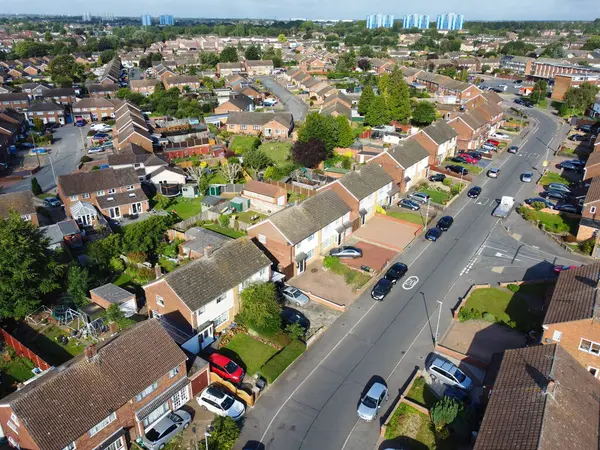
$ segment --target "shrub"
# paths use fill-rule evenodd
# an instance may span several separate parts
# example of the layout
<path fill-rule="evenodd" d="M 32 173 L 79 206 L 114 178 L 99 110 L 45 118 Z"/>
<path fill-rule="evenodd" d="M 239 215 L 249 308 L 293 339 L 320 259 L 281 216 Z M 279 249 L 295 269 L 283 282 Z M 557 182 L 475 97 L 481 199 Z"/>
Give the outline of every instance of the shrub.
<path fill-rule="evenodd" d="M 290 339 L 290 340 L 294 341 L 304 337 L 305 335 L 305 330 L 300 324 L 296 323 L 291 323 L 293 324 L 288 324 L 285 328 L 285 332 Z"/>
<path fill-rule="evenodd" d="M 444 186 L 448 186 L 449 187 L 453 185 L 453 180 L 450 178 L 448 177 L 444 179 L 442 183 L 443 183 Z"/>
<path fill-rule="evenodd" d="M 281 319 L 281 308 L 277 300 L 277 293 L 273 283 L 254 283 L 242 290 L 241 297 L 241 312 L 236 316 L 236 320 L 239 320 L 253 330 L 262 335 L 271 336 L 280 331 Z"/>
<path fill-rule="evenodd" d="M 545 203 L 541 202 L 534 202 L 530 205 L 537 211 L 539 211 L 545 208 L 546 207 Z"/>
<path fill-rule="evenodd" d="M 449 397 L 445 397 L 436 403 L 430 411 L 431 420 L 438 431 L 443 429 L 446 425 L 450 425 L 456 418 L 462 408 L 461 403 L 456 399 Z"/>
<path fill-rule="evenodd" d="M 580 250 L 586 254 L 591 255 L 595 245 L 595 239 L 592 237 L 580 243 L 579 246 Z"/>
<path fill-rule="evenodd" d="M 223 214 L 218 217 L 218 221 L 220 226 L 225 228 L 229 227 L 230 219 L 228 215 L 224 214 Z"/>
<path fill-rule="evenodd" d="M 260 372 L 269 383 L 273 383 L 285 369 L 305 351 L 306 346 L 302 341 L 294 340 L 282 350 L 265 363 L 260 370 Z"/>
<path fill-rule="evenodd" d="M 481 316 L 479 312 L 475 310 L 470 308 L 463 307 L 459 310 L 458 317 L 458 318 L 460 322 L 464 322 L 470 320 L 475 320 L 481 318 Z"/>
<path fill-rule="evenodd" d="M 512 292 L 517 292 L 519 290 L 519 286 L 515 284 L 508 284 L 506 288 Z"/>
<path fill-rule="evenodd" d="M 495 316 L 492 313 L 484 312 L 482 316 L 483 320 L 493 323 L 495 323 L 497 320 Z"/>
<path fill-rule="evenodd" d="M 92 160 L 89 156 L 85 155 L 81 157 L 80 162 L 82 163 L 86 163 L 91 161 Z"/>
<path fill-rule="evenodd" d="M 457 183 L 451 187 L 451 194 L 454 196 L 458 195 L 461 191 L 462 189 L 462 185 L 461 183 Z"/>
<path fill-rule="evenodd" d="M 140 252 L 134 251 L 127 254 L 127 257 L 131 262 L 140 264 L 146 261 L 147 257 L 147 256 L 144 252 Z"/>
<path fill-rule="evenodd" d="M 333 256 L 325 256 L 323 260 L 323 266 L 327 269 L 331 269 L 336 266 L 339 262 L 338 258 L 337 258 Z"/>
<path fill-rule="evenodd" d="M 114 272 L 121 272 L 125 270 L 125 266 L 124 262 L 121 258 L 117 257 L 111 257 L 109 261 L 109 265 L 111 270 Z"/>

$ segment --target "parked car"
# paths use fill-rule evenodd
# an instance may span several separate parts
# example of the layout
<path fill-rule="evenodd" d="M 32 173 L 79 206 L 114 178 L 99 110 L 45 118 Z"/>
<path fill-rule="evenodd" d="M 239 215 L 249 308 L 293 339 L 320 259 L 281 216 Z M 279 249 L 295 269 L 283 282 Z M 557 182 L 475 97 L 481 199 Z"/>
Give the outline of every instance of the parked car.
<path fill-rule="evenodd" d="M 553 190 L 563 192 L 570 194 L 572 192 L 571 191 L 568 186 L 564 184 L 556 182 L 552 183 L 551 183 L 547 186 L 549 190 Z"/>
<path fill-rule="evenodd" d="M 507 151 L 508 151 L 508 153 L 514 154 L 518 153 L 519 148 L 516 146 L 510 146 Z"/>
<path fill-rule="evenodd" d="M 561 272 L 577 268 L 577 266 L 571 265 L 558 265 L 554 267 L 553 271 L 558 274 Z"/>
<path fill-rule="evenodd" d="M 196 398 L 196 399 L 200 406 L 220 416 L 229 417 L 236 421 L 242 418 L 245 412 L 245 408 L 244 404 L 235 398 L 224 388 L 213 384 L 204 389 Z"/>
<path fill-rule="evenodd" d="M 60 207 L 61 205 L 61 203 L 57 198 L 53 197 L 48 197 L 43 200 L 44 206 L 51 207 Z"/>
<path fill-rule="evenodd" d="M 543 198 L 539 197 L 532 197 L 534 198 L 529 198 L 525 200 L 525 204 L 531 205 L 538 202 L 540 203 L 544 203 L 546 206 L 546 208 L 553 209 L 555 208 L 555 205 L 551 202 Z"/>
<path fill-rule="evenodd" d="M 478 186 L 474 186 L 469 190 L 467 194 L 469 198 L 476 198 L 481 194 L 482 190 L 482 188 Z"/>
<path fill-rule="evenodd" d="M 488 170 L 487 175 L 488 177 L 493 178 L 497 178 L 499 174 L 500 170 L 499 168 L 492 168 Z"/>
<path fill-rule="evenodd" d="M 392 265 L 385 274 L 384 278 L 391 282 L 392 284 L 396 284 L 398 280 L 404 276 L 408 270 L 407 265 L 402 263 L 397 262 Z"/>
<path fill-rule="evenodd" d="M 296 324 L 300 325 L 306 332 L 310 327 L 310 321 L 305 315 L 298 311 L 292 308 L 284 307 L 281 312 L 282 324 L 284 328 L 288 325 Z"/>
<path fill-rule="evenodd" d="M 580 208 L 575 205 L 564 203 L 566 204 L 560 204 L 556 205 L 555 209 L 558 211 L 563 212 L 575 214 L 579 214 L 579 209 Z"/>
<path fill-rule="evenodd" d="M 460 156 L 451 157 L 450 160 L 453 162 L 461 163 L 466 164 L 467 162 L 466 157 L 465 159 L 462 155 Z"/>
<path fill-rule="evenodd" d="M 514 101 L 514 103 L 521 105 L 523 105 L 525 103 L 524 100 L 520 99 L 521 98 L 516 98 Z"/>
<path fill-rule="evenodd" d="M 495 152 L 497 151 L 497 147 L 491 144 L 487 143 L 486 143 L 482 145 L 482 149 L 490 151 L 494 151 Z"/>
<path fill-rule="evenodd" d="M 88 153 L 92 154 L 97 153 L 104 152 L 105 150 L 106 149 L 101 146 L 97 146 L 99 147 L 92 147 L 88 149 Z"/>
<path fill-rule="evenodd" d="M 430 196 L 425 193 L 421 192 L 415 192 L 411 194 L 410 193 L 409 198 L 417 202 L 422 203 L 426 203 L 429 201 L 429 197 Z"/>
<path fill-rule="evenodd" d="M 109 125 L 102 123 L 96 123 L 98 124 L 94 124 L 89 128 L 93 131 L 97 131 L 102 132 L 109 131 L 112 129 Z"/>
<path fill-rule="evenodd" d="M 467 391 L 471 390 L 473 386 L 471 379 L 467 376 L 455 365 L 451 362 L 441 358 L 435 358 L 430 364 L 427 369 L 432 378 L 437 379 L 441 382 L 450 386 L 457 387 Z"/>
<path fill-rule="evenodd" d="M 455 165 L 447 165 L 449 166 L 445 166 L 445 169 L 452 172 L 464 175 L 466 175 L 469 173 L 467 169 L 461 166 Z"/>
<path fill-rule="evenodd" d="M 376 300 L 380 301 L 384 299 L 391 290 L 393 283 L 389 280 L 385 278 L 381 278 L 374 286 L 371 292 L 371 297 Z"/>
<path fill-rule="evenodd" d="M 465 154 L 461 154 L 461 157 L 466 160 L 467 163 L 470 164 L 477 164 L 478 161 L 479 160 L 468 154 L 464 153 Z"/>
<path fill-rule="evenodd" d="M 470 151 L 465 153 L 471 156 L 477 160 L 481 160 L 483 156 L 484 155 L 480 152 L 476 151 Z"/>
<path fill-rule="evenodd" d="M 236 363 L 229 358 L 218 353 L 214 353 L 209 356 L 209 360 L 211 371 L 215 373 L 225 380 L 235 383 L 241 383 L 245 374 L 243 369 Z"/>
<path fill-rule="evenodd" d="M 580 172 L 584 169 L 578 164 L 575 164 L 571 162 L 564 162 L 559 164 L 559 168 L 563 170 Z"/>
<path fill-rule="evenodd" d="M 425 236 L 425 239 L 436 242 L 440 236 L 441 236 L 442 232 L 439 228 L 435 227 L 433 227 L 428 230 Z"/>
<path fill-rule="evenodd" d="M 574 135 L 569 136 L 568 139 L 575 142 L 582 142 L 588 139 L 583 135 L 574 134 Z"/>
<path fill-rule="evenodd" d="M 525 172 L 521 174 L 520 178 L 522 182 L 528 183 L 532 182 L 533 178 L 533 173 L 531 172 Z"/>
<path fill-rule="evenodd" d="M 444 397 L 449 397 L 454 399 L 460 402 L 463 402 L 468 401 L 469 394 L 461 389 L 450 386 L 449 386 L 445 389 L 444 393 Z"/>
<path fill-rule="evenodd" d="M 358 417 L 367 421 L 371 421 L 375 419 L 382 405 L 388 398 L 388 390 L 386 386 L 376 381 L 369 389 L 368 391 L 360 400 L 359 406 L 357 410 Z"/>
<path fill-rule="evenodd" d="M 453 217 L 449 216 L 442 216 L 444 217 L 440 218 L 436 225 L 437 228 L 443 231 L 448 231 L 449 229 L 452 225 L 454 220 Z"/>
<path fill-rule="evenodd" d="M 500 145 L 500 141 L 493 139 L 487 139 L 485 143 L 488 144 L 490 144 L 496 147 L 498 147 Z"/>
<path fill-rule="evenodd" d="M 341 247 L 334 248 L 330 250 L 330 256 L 341 258 L 360 258 L 363 254 L 362 249 L 352 246 L 339 246 Z"/>
<path fill-rule="evenodd" d="M 74 125 L 77 127 L 81 127 L 85 126 L 86 122 L 84 119 L 79 118 L 78 120 L 77 118 Z"/>
<path fill-rule="evenodd" d="M 182 409 L 169 413 L 169 414 L 162 419 L 157 423 L 142 437 L 142 441 L 144 448 L 151 450 L 156 450 L 163 449 L 169 441 L 183 430 L 188 428 L 192 420 L 191 415 Z"/>
<path fill-rule="evenodd" d="M 435 174 L 429 177 L 429 181 L 434 182 L 443 182 L 446 177 L 446 175 L 444 174 Z"/>
<path fill-rule="evenodd" d="M 292 286 L 286 286 L 280 291 L 284 299 L 290 302 L 301 306 L 305 305 L 309 302 L 309 298 L 297 288 Z"/>
<path fill-rule="evenodd" d="M 560 200 L 566 200 L 569 198 L 569 194 L 565 193 L 565 192 L 553 190 L 548 190 L 550 191 L 542 192 L 541 195 L 542 196 L 546 198 Z"/>
<path fill-rule="evenodd" d="M 584 132 L 591 132 L 592 130 L 592 126 L 587 124 L 586 125 L 582 125 L 578 127 L 577 126 L 577 130 Z"/>
<path fill-rule="evenodd" d="M 497 133 L 492 134 L 492 136 L 493 138 L 505 140 L 510 139 L 510 137 L 506 134 L 497 132 Z"/>
<path fill-rule="evenodd" d="M 403 208 L 410 209 L 414 211 L 416 211 L 420 209 L 420 204 L 412 200 L 408 199 L 403 199 L 399 201 L 398 206 Z"/>
<path fill-rule="evenodd" d="M 565 162 L 582 168 L 585 167 L 586 163 L 585 161 L 582 161 L 578 159 L 573 159 L 571 160 L 565 161 Z"/>

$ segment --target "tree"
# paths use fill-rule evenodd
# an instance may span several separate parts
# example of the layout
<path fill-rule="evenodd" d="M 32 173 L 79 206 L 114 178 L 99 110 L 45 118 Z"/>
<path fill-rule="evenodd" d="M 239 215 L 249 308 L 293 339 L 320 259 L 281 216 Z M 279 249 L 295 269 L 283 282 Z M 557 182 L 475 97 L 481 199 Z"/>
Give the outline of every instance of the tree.
<path fill-rule="evenodd" d="M 362 58 L 358 60 L 357 65 L 363 72 L 367 72 L 371 67 L 371 65 L 370 61 L 366 58 Z"/>
<path fill-rule="evenodd" d="M 57 262 L 52 252 L 48 248 L 48 241 L 44 236 L 43 232 L 29 221 L 25 221 L 17 214 L 11 213 L 8 218 L 0 220 L 0 285 L 0 317 L 20 319 L 31 313 L 39 306 L 42 296 L 51 292 L 60 287 L 60 278 L 65 267 Z"/>
<path fill-rule="evenodd" d="M 530 98 L 533 103 L 538 104 L 546 98 L 547 92 L 547 81 L 543 80 L 538 80 L 535 84 L 531 94 Z"/>
<path fill-rule="evenodd" d="M 277 291 L 275 285 L 270 282 L 261 282 L 248 285 L 241 293 L 241 310 L 239 314 L 239 319 L 250 328 L 260 333 L 270 335 L 279 331 L 281 322 L 281 308 L 277 299 Z"/>
<path fill-rule="evenodd" d="M 390 120 L 390 112 L 386 103 L 385 99 L 383 95 L 378 95 L 373 99 L 365 116 L 365 124 L 373 126 L 378 126 L 388 124 Z"/>
<path fill-rule="evenodd" d="M 209 183 L 207 175 L 204 172 L 204 167 L 200 166 L 193 166 L 188 168 L 188 174 L 197 184 L 200 195 L 204 195 L 209 187 Z"/>
<path fill-rule="evenodd" d="M 221 167 L 221 172 L 225 179 L 231 184 L 235 182 L 242 170 L 240 163 L 225 161 Z"/>
<path fill-rule="evenodd" d="M 246 49 L 245 54 L 245 58 L 248 60 L 260 60 L 260 50 L 257 46 L 253 45 L 251 45 Z"/>
<path fill-rule="evenodd" d="M 217 53 L 213 52 L 202 52 L 200 55 L 200 61 L 202 65 L 203 66 L 207 68 L 214 68 L 219 62 L 219 56 Z M 236 53 L 236 58 L 237 56 L 237 51 Z"/>
<path fill-rule="evenodd" d="M 75 58 L 69 54 L 63 54 L 57 56 L 50 62 L 48 70 L 53 80 L 57 82 L 60 81 L 63 85 L 68 79 L 71 82 L 76 79 L 83 79 L 84 75 L 84 67 L 75 62 Z"/>
<path fill-rule="evenodd" d="M 224 48 L 220 54 L 219 58 L 220 62 L 237 62 L 238 60 L 237 50 L 233 47 L 229 46 Z"/>
<path fill-rule="evenodd" d="M 481 67 L 481 71 L 484 75 L 487 71 L 488 73 L 491 69 L 491 66 L 487 65 L 488 64 L 483 64 Z"/>
<path fill-rule="evenodd" d="M 102 64 L 106 64 L 112 60 L 115 56 L 116 52 L 112 49 L 109 49 L 102 51 L 99 58 L 99 63 Z"/>
<path fill-rule="evenodd" d="M 126 317 L 118 304 L 114 303 L 108 307 L 105 313 L 106 320 L 110 323 L 115 323 L 118 327 L 121 330 L 126 328 L 136 322 Z"/>
<path fill-rule="evenodd" d="M 43 191 L 36 177 L 35 176 L 31 178 L 31 190 L 34 195 L 37 196 L 43 193 Z"/>
<path fill-rule="evenodd" d="M 396 66 L 395 66 L 389 78 L 389 86 L 386 93 L 386 99 L 389 110 L 389 119 L 403 122 L 407 121 L 411 116 L 410 91 L 408 85 L 403 77 L 402 71 Z"/>
<path fill-rule="evenodd" d="M 250 168 L 255 171 L 261 170 L 268 166 L 272 164 L 271 158 L 263 151 L 256 148 L 247 150 L 243 155 L 243 161 L 244 165 Z"/>
<path fill-rule="evenodd" d="M 367 112 L 371 103 L 375 97 L 374 91 L 371 86 L 366 86 L 363 90 L 359 99 L 358 105 L 357 109 L 359 114 L 364 116 Z"/>
<path fill-rule="evenodd" d="M 154 257 L 158 245 L 163 241 L 165 233 L 173 220 L 168 216 L 156 216 L 127 226 L 123 234 L 123 238 L 122 251 L 126 254 L 132 252 L 142 252 Z"/>
<path fill-rule="evenodd" d="M 293 160 L 297 163 L 309 168 L 313 168 L 323 161 L 327 158 L 327 152 L 324 144 L 322 141 L 315 139 L 311 139 L 305 142 L 301 141 L 297 141 L 292 148 L 291 152 Z"/>
<path fill-rule="evenodd" d="M 594 50 L 600 48 L 600 35 L 593 35 L 589 37 L 589 38 L 586 42 L 582 48 L 588 50 Z"/>
<path fill-rule="evenodd" d="M 304 125 L 298 130 L 298 140 L 301 142 L 307 142 L 310 140 L 316 140 L 320 141 L 324 144 L 328 157 L 332 152 L 337 143 L 336 126 L 335 119 L 331 116 L 322 115 L 316 112 L 309 114 L 306 118 Z"/>
<path fill-rule="evenodd" d="M 278 42 L 282 42 L 281 43 L 287 42 L 287 39 L 285 35 L 283 34 L 279 34 L 277 38 Z"/>
<path fill-rule="evenodd" d="M 77 307 L 85 306 L 88 302 L 87 295 L 88 295 L 90 280 L 88 270 L 76 264 L 74 264 L 69 267 L 67 277 L 67 292 Z"/>
<path fill-rule="evenodd" d="M 44 124 L 41 118 L 37 117 L 34 117 L 33 122 L 35 130 L 42 133 Z"/>
<path fill-rule="evenodd" d="M 578 87 L 570 87 L 566 92 L 564 98 L 564 102 L 569 109 L 573 109 L 584 110 L 590 106 L 594 101 L 599 89 L 598 87 L 588 82 L 584 82 Z"/>
<path fill-rule="evenodd" d="M 438 431 L 442 429 L 447 425 L 451 424 L 456 418 L 459 413 L 462 409 L 462 405 L 455 399 L 447 396 L 434 405 L 430 412 L 431 419 L 433 423 Z"/>
<path fill-rule="evenodd" d="M 354 141 L 354 131 L 353 131 L 349 121 L 346 116 L 342 115 L 335 118 L 337 126 L 337 147 L 348 148 Z"/>
<path fill-rule="evenodd" d="M 298 323 L 290 323 L 292 324 L 288 324 L 285 328 L 284 331 L 292 341 L 297 340 L 304 337 L 306 333 L 306 330 Z"/>
<path fill-rule="evenodd" d="M 436 108 L 434 104 L 430 102 L 426 101 L 421 101 L 414 108 L 411 121 L 414 125 L 419 126 L 426 126 L 434 122 L 436 117 Z"/>
<path fill-rule="evenodd" d="M 240 434 L 240 430 L 236 422 L 231 417 L 216 416 L 211 425 L 210 434 L 208 441 L 208 449 L 206 449 L 204 441 L 201 441 L 204 450 L 231 450 L 235 444 Z"/>
<path fill-rule="evenodd" d="M 373 50 L 371 46 L 369 45 L 362 45 L 359 49 L 359 56 L 366 57 L 370 58 L 373 57 Z"/>

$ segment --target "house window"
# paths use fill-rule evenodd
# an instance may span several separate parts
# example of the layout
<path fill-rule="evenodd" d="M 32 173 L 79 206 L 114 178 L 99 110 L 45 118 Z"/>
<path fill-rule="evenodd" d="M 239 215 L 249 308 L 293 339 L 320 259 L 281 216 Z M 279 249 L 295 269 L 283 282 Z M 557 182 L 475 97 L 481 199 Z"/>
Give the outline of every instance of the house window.
<path fill-rule="evenodd" d="M 580 342 L 579 349 L 579 350 L 590 353 L 590 354 L 599 355 L 600 353 L 600 344 L 592 341 L 587 340 L 582 338 Z"/>
<path fill-rule="evenodd" d="M 281 134 L 281 130 L 279 129 L 278 128 L 275 132 L 277 133 L 275 134 Z"/>
<path fill-rule="evenodd" d="M 590 212 L 591 214 L 595 214 L 596 212 L 596 208 L 597 207 L 594 206 L 590 207 Z"/>
<path fill-rule="evenodd" d="M 152 424 L 158 420 L 166 413 L 170 411 L 169 404 L 168 400 L 161 405 L 149 414 L 143 421 L 144 426 L 147 427 Z"/>
<path fill-rule="evenodd" d="M 254 126 L 253 127 L 254 130 L 259 130 L 260 128 L 260 126 L 256 125 Z"/>
<path fill-rule="evenodd" d="M 169 371 L 169 378 L 172 378 L 176 376 L 180 371 L 180 367 L 178 366 Z"/>
<path fill-rule="evenodd" d="M 229 129 L 233 129 L 236 127 L 233 125 L 229 125 L 228 127 Z"/>
<path fill-rule="evenodd" d="M 117 191 L 113 188 L 109 189 L 108 190 L 108 194 L 115 194 L 116 192 Z"/>
<path fill-rule="evenodd" d="M 70 201 L 77 201 L 78 199 L 78 195 L 73 195 L 69 197 Z"/>
<path fill-rule="evenodd" d="M 225 312 L 218 316 L 214 319 L 214 324 L 215 328 L 217 327 L 228 320 L 229 318 L 229 311 L 225 311 Z"/>
<path fill-rule="evenodd" d="M 72 450 L 76 449 L 76 445 L 74 441 L 72 442 L 62 449 L 63 450 Z"/>
<path fill-rule="evenodd" d="M 103 196 L 105 195 L 105 191 L 103 190 L 99 190 L 101 191 L 97 191 L 96 195 L 99 197 Z"/>
<path fill-rule="evenodd" d="M 311 242 L 314 238 L 314 234 L 312 234 L 307 238 L 307 242 Z"/>
<path fill-rule="evenodd" d="M 125 449 L 124 440 L 124 436 L 121 436 L 121 437 L 103 449 L 106 450 L 121 450 Z"/>
<path fill-rule="evenodd" d="M 246 130 L 247 128 L 247 126 L 245 125 L 241 125 L 240 128 L 242 130 Z"/>
<path fill-rule="evenodd" d="M 160 306 L 165 306 L 163 297 L 158 295 L 156 295 L 156 303 Z"/>
<path fill-rule="evenodd" d="M 221 302 L 226 299 L 227 295 L 228 294 L 223 294 L 217 298 L 216 301 L 217 304 Z"/>
<path fill-rule="evenodd" d="M 142 400 L 155 391 L 158 387 L 158 381 L 155 381 L 154 383 L 149 386 L 136 396 L 136 401 L 138 401 L 138 402 Z"/>
<path fill-rule="evenodd" d="M 17 416 L 13 413 L 11 413 L 10 418 L 10 419 L 15 425 L 19 426 L 20 424 L 20 423 Z"/>
<path fill-rule="evenodd" d="M 88 199 L 90 198 L 90 194 L 88 193 L 83 193 L 82 196 L 83 199 Z"/>
<path fill-rule="evenodd" d="M 14 432 L 18 434 L 18 429 L 16 424 L 14 424 L 10 419 L 7 423 L 8 427 Z"/>
<path fill-rule="evenodd" d="M 555 341 L 560 342 L 562 336 L 562 332 L 561 331 L 555 330 L 553 334 L 553 338 L 551 338 Z"/>
<path fill-rule="evenodd" d="M 595 377 L 599 376 L 598 375 L 598 368 L 592 367 L 593 366 L 588 366 L 588 371 Z"/>
<path fill-rule="evenodd" d="M 113 412 L 107 417 L 99 423 L 90 429 L 88 433 L 90 437 L 94 436 L 96 434 L 107 426 L 115 420 L 116 420 L 116 413 Z"/>
<path fill-rule="evenodd" d="M 9 436 L 8 439 L 9 445 L 15 448 L 20 449 L 20 446 L 16 440 Z"/>
<path fill-rule="evenodd" d="M 136 188 L 132 185 L 128 185 L 126 189 L 128 190 L 126 191 L 131 191 L 135 189 Z"/>
<path fill-rule="evenodd" d="M 176 395 L 173 395 L 171 399 L 173 404 L 173 409 L 176 410 L 180 408 L 186 403 L 190 400 L 189 390 L 187 386 L 186 386 L 175 394 Z"/>

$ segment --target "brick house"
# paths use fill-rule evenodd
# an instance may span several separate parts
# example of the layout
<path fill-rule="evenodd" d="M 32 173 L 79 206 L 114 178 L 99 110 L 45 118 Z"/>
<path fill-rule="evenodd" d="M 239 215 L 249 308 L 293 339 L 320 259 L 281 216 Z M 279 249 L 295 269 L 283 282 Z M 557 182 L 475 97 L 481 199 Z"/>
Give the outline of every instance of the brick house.
<path fill-rule="evenodd" d="M 480 148 L 487 138 L 487 133 L 489 129 L 487 121 L 482 111 L 475 110 L 465 113 L 447 122 L 458 133 L 457 146 L 460 150 L 474 150 Z"/>
<path fill-rule="evenodd" d="M 202 348 L 211 343 L 215 332 L 220 331 L 231 323 L 240 308 L 240 294 L 246 286 L 254 282 L 268 282 L 271 276 L 270 270 L 271 260 L 247 237 L 226 242 L 216 249 L 205 249 L 204 255 L 144 286 L 148 312 L 151 317 L 163 317 L 171 323 L 178 324 L 183 327 L 190 327 L 203 337 Z"/>
<path fill-rule="evenodd" d="M 216 72 L 219 77 L 224 77 L 245 72 L 245 68 L 244 64 L 239 62 L 233 63 L 218 63 L 216 68 Z"/>
<path fill-rule="evenodd" d="M 90 97 L 93 98 L 115 98 L 116 94 L 120 87 L 120 85 L 116 83 L 110 82 L 100 83 L 91 84 L 87 85 L 87 89 Z"/>
<path fill-rule="evenodd" d="M 590 180 L 599 176 L 600 176 L 600 151 L 595 151 L 589 155 L 588 159 L 585 166 L 583 180 Z"/>
<path fill-rule="evenodd" d="M 190 383 L 186 375 L 186 355 L 170 337 L 157 320 L 149 320 L 138 324 L 100 344 L 91 344 L 83 354 L 57 368 L 52 368 L 19 390 L 4 398 L 0 407 L 0 422 L 11 447 L 36 450 L 95 449 L 123 450 L 129 447 L 130 442 L 141 436 L 156 423 L 172 411 L 180 408 L 191 399 Z"/>
<path fill-rule="evenodd" d="M 201 85 L 200 78 L 197 76 L 175 75 L 177 76 L 165 77 L 163 80 L 164 87 L 168 90 L 168 89 L 177 87 L 182 93 L 186 87 L 192 90 L 196 90 L 200 89 Z"/>
<path fill-rule="evenodd" d="M 17 213 L 25 221 L 29 221 L 34 225 L 39 227 L 39 222 L 34 201 L 34 197 L 32 191 L 22 191 L 20 192 L 8 193 L 0 195 L 0 218 L 7 218 L 12 213 Z"/>
<path fill-rule="evenodd" d="M 20 112 L 27 108 L 29 105 L 29 96 L 25 93 L 10 93 L 8 94 L 0 94 L 0 108 L 4 109 L 9 108 L 13 109 Z"/>
<path fill-rule="evenodd" d="M 131 144 L 135 144 L 143 148 L 149 152 L 153 152 L 154 148 L 152 137 L 148 130 L 148 125 L 141 110 L 135 105 L 129 102 L 122 102 L 115 110 L 115 116 L 116 122 L 113 131 L 116 134 L 113 141 L 116 148 L 120 150 Z"/>
<path fill-rule="evenodd" d="M 409 138 L 409 140 L 415 140 L 428 151 L 430 156 L 429 161 L 430 166 L 439 164 L 446 158 L 454 156 L 456 151 L 458 132 L 445 121 L 441 120 L 428 126 Z"/>
<path fill-rule="evenodd" d="M 598 313 L 597 291 L 600 283 L 600 263 L 594 263 L 564 271 L 560 273 L 552 295 L 549 301 L 547 311 L 543 323 L 543 333 L 542 342 L 547 343 L 556 343 L 563 348 L 584 367 L 600 379 L 600 317 Z"/>
<path fill-rule="evenodd" d="M 249 76 L 253 76 L 270 75 L 274 69 L 274 64 L 272 60 L 246 60 L 244 63 L 247 72 Z"/>
<path fill-rule="evenodd" d="M 103 98 L 86 98 L 79 101 L 73 105 L 72 110 L 74 117 L 76 118 L 80 117 L 89 122 L 101 120 L 106 117 L 111 118 L 115 118 L 115 110 L 120 101 Z"/>
<path fill-rule="evenodd" d="M 590 238 L 597 234 L 600 229 L 600 177 L 594 177 L 587 192 L 584 202 L 577 234 L 577 240 L 582 241 Z M 592 153 L 589 158 L 596 154 Z"/>
<path fill-rule="evenodd" d="M 532 72 L 532 67 L 536 59 L 528 57 L 505 55 L 500 61 L 500 68 L 509 70 L 518 74 L 529 76 Z"/>
<path fill-rule="evenodd" d="M 65 107 L 49 101 L 39 101 L 31 104 L 24 112 L 24 114 L 32 126 L 35 118 L 39 118 L 44 124 L 51 123 L 56 123 L 61 125 L 65 125 Z"/>
<path fill-rule="evenodd" d="M 250 204 L 252 209 L 260 211 L 264 211 L 269 213 L 281 210 L 283 208 L 287 205 L 287 192 L 284 188 L 274 185 L 254 180 L 249 180 L 244 186 L 242 193 L 243 197 L 250 199 Z"/>
<path fill-rule="evenodd" d="M 416 139 L 407 139 L 399 144 L 390 148 L 374 157 L 369 161 L 369 165 L 375 164 L 381 167 L 393 180 L 394 184 L 399 192 L 406 192 L 413 186 L 417 184 L 423 179 L 427 177 L 430 158 L 428 150 Z M 389 195 L 392 199 L 395 193 L 393 190 Z"/>
<path fill-rule="evenodd" d="M 237 94 L 232 96 L 226 101 L 215 108 L 214 111 L 215 114 L 226 114 L 230 112 L 250 112 L 254 110 L 254 101 L 249 97 L 243 94 Z"/>
<path fill-rule="evenodd" d="M 95 207 L 106 217 L 113 219 L 118 219 L 124 215 L 140 214 L 148 211 L 149 207 L 148 199 L 142 188 L 135 169 L 131 168 L 116 169 L 109 168 L 101 170 L 86 172 L 79 172 L 58 177 L 58 194 L 64 205 L 65 211 L 68 216 L 76 220 L 79 224 L 88 226 L 93 224 L 95 218 L 88 217 L 90 206 Z M 82 209 L 86 214 L 79 214 Z"/>
<path fill-rule="evenodd" d="M 257 135 L 261 134 L 265 137 L 288 138 L 294 126 L 293 116 L 288 113 L 272 113 L 250 112 L 229 112 L 227 120 L 227 131 L 237 134 L 244 134 Z"/>
<path fill-rule="evenodd" d="M 142 94 L 146 96 L 153 94 L 158 80 L 152 79 L 143 79 L 141 80 L 130 80 L 130 87 L 131 91 Z"/>
<path fill-rule="evenodd" d="M 168 162 L 154 154 L 150 153 L 141 147 L 135 144 L 128 144 L 121 149 L 118 154 L 111 154 L 107 156 L 109 166 L 115 169 L 119 169 L 129 167 L 134 168 L 138 177 L 142 180 L 147 178 L 145 177 L 164 166 L 168 166 Z"/>
<path fill-rule="evenodd" d="M 481 90 L 474 85 L 453 79 L 447 76 L 421 71 L 415 75 L 415 82 L 425 85 L 429 92 L 435 94 L 435 98 L 442 103 L 450 103 L 461 104 L 473 97 L 481 93 Z"/>
<path fill-rule="evenodd" d="M 63 105 L 71 105 L 79 99 L 76 96 L 75 90 L 72 88 L 51 88 L 49 89 L 43 89 L 38 97 L 44 100 L 52 101 L 58 104 Z"/>
<path fill-rule="evenodd" d="M 0 109 L 0 123 L 3 122 L 12 124 L 16 126 L 16 134 L 23 134 L 27 129 L 29 125 L 27 120 L 24 114 L 16 111 L 13 109 L 8 108 L 6 109 Z"/>
<path fill-rule="evenodd" d="M 600 384 L 575 361 L 569 353 L 559 345 L 553 344 L 506 350 L 502 356 L 498 372 L 489 397 L 489 401 L 475 443 L 474 450 L 524 449 L 533 450 L 561 450 L 565 449 L 596 450 L 599 446 L 599 409 Z"/>
<path fill-rule="evenodd" d="M 351 209 L 334 190 L 326 190 L 303 201 L 298 205 L 286 208 L 272 215 L 247 229 L 248 236 L 267 253 L 277 267 L 277 271 L 284 274 L 289 278 L 304 272 L 308 264 L 319 258 L 321 254 L 325 254 L 332 246 L 339 245 L 351 234 L 355 217 L 351 217 Z"/>

